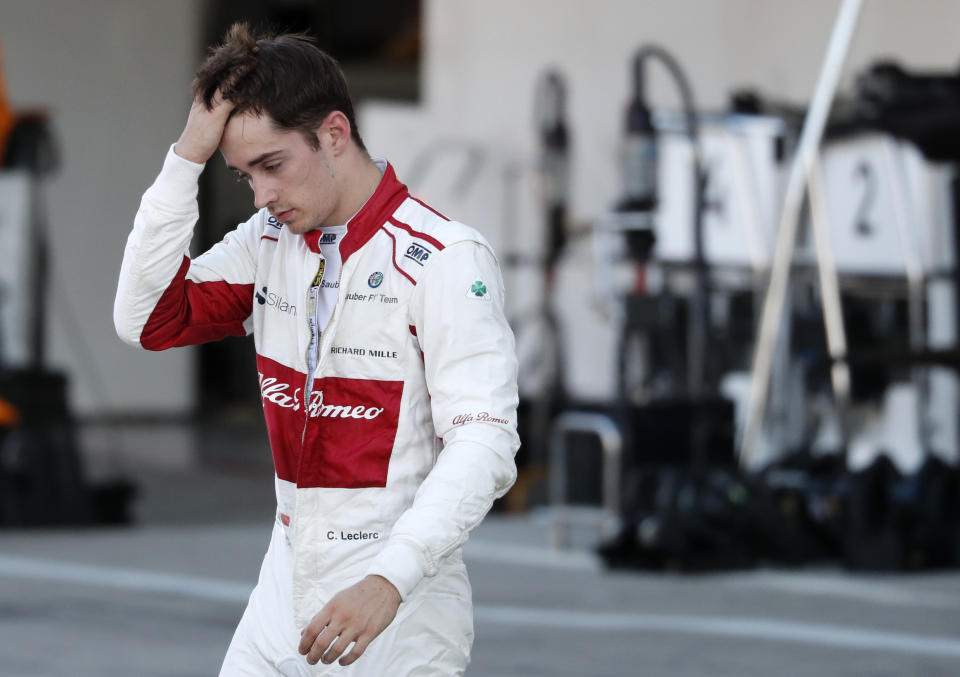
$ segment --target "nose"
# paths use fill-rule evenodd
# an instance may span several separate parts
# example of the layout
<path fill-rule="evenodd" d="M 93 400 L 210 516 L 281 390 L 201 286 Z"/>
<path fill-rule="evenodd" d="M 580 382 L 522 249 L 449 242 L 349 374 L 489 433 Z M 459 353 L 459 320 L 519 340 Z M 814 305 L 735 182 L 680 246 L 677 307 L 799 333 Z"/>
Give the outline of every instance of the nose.
<path fill-rule="evenodd" d="M 261 209 L 268 206 L 272 203 L 276 202 L 277 198 L 277 192 L 275 187 L 270 180 L 253 178 L 252 181 L 252 187 L 254 194 L 254 204 L 257 209 Z"/>

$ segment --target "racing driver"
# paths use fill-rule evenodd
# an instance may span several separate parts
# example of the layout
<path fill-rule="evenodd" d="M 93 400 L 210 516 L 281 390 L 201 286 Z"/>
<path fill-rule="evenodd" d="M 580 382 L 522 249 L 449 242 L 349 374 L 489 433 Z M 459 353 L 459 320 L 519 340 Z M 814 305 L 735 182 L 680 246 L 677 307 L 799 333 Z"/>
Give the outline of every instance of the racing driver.
<path fill-rule="evenodd" d="M 369 157 L 358 131 L 344 78 L 334 60 L 303 35 L 254 35 L 245 24 L 236 24 L 200 65 L 193 84 L 194 99 L 183 133 L 168 152 L 159 175 L 144 194 L 124 253 L 114 311 L 116 331 L 125 342 L 153 351 L 252 333 L 262 402 L 275 468 L 277 516 L 258 580 L 226 654 L 220 675 L 460 675 L 467 666 L 473 637 L 471 592 L 460 551 L 468 533 L 515 480 L 517 386 L 513 336 L 504 318 L 502 277 L 490 246 L 477 231 L 443 216 L 411 195 L 387 162 Z M 251 187 L 257 212 L 206 252 L 192 260 L 187 253 L 198 214 L 198 177 L 218 148 L 228 166 Z"/>

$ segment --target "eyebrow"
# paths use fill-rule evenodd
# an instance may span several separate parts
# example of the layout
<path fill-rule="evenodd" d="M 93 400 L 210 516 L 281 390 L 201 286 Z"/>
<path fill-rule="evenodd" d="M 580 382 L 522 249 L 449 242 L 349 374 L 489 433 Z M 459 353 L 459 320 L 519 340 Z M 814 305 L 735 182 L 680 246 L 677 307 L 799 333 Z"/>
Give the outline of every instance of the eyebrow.
<path fill-rule="evenodd" d="M 248 167 L 251 168 L 255 167 L 260 164 L 271 159 L 275 156 L 281 154 L 282 150 L 272 150 L 274 151 L 269 151 L 258 156 L 248 163 Z M 231 171 L 242 172 L 242 170 L 229 164 L 227 166 Z"/>

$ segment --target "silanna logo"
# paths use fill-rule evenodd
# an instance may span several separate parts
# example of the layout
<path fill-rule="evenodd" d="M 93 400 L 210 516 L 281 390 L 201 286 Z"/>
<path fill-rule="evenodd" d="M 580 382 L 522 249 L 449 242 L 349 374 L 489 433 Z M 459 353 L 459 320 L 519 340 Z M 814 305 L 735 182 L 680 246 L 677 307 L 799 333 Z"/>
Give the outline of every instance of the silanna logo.
<path fill-rule="evenodd" d="M 297 312 L 296 307 L 288 302 L 280 295 L 268 291 L 268 286 L 263 286 L 260 292 L 255 293 L 257 301 L 260 305 L 266 305 L 296 318 Z"/>
<path fill-rule="evenodd" d="M 404 257 L 412 260 L 423 267 L 425 262 L 433 252 L 420 243 L 415 242 L 407 248 Z"/>

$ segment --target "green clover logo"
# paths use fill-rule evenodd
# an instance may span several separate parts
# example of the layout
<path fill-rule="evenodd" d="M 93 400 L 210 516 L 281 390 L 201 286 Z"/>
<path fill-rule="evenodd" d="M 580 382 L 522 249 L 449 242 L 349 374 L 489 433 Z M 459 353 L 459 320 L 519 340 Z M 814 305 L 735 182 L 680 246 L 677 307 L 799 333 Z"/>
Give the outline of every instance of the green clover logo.
<path fill-rule="evenodd" d="M 478 280 L 471 286 L 471 291 L 475 296 L 479 297 L 483 297 L 486 293 L 487 289 L 483 282 Z"/>

